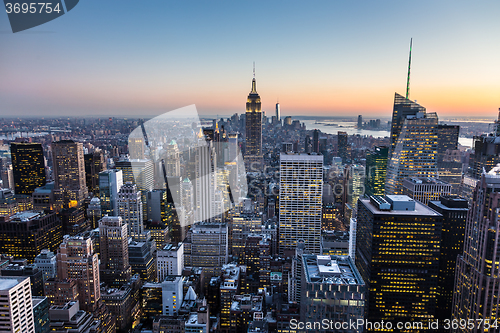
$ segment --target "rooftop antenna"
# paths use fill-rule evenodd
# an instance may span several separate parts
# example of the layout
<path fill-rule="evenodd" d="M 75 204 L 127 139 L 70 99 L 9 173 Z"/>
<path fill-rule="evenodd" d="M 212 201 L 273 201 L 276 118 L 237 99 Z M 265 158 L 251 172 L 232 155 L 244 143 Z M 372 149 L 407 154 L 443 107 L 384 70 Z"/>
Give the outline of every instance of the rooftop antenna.
<path fill-rule="evenodd" d="M 253 77 L 255 80 L 255 62 L 253 62 Z"/>
<path fill-rule="evenodd" d="M 412 43 L 412 39 L 411 37 L 410 44 L 409 60 L 408 67 L 407 82 L 406 95 L 406 99 L 409 99 L 410 85 L 410 78 L 411 60 Z"/>

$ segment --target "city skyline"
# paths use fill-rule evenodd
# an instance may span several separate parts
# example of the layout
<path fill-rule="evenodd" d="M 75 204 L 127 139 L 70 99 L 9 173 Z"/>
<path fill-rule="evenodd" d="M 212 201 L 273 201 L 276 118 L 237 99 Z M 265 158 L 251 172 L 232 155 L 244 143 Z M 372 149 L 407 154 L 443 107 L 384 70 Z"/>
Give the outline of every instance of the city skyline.
<path fill-rule="evenodd" d="M 241 4 L 228 3 L 219 5 L 198 3 L 194 8 L 185 4 L 151 1 L 146 3 L 122 2 L 119 8 L 109 3 L 87 0 L 64 17 L 28 31 L 12 34 L 5 15 L 0 21 L 0 41 L 3 45 L 0 87 L 0 116 L 153 116 L 187 105 L 196 104 L 201 115 L 244 113 L 240 98 L 248 93 L 254 60 L 263 112 L 273 114 L 276 101 L 280 102 L 283 116 L 291 115 L 344 116 L 356 113 L 368 117 L 390 117 L 394 91 L 404 95 L 410 38 L 413 38 L 411 89 L 410 98 L 442 116 L 494 116 L 499 105 L 500 69 L 495 60 L 498 50 L 496 18 L 500 5 L 492 1 L 479 4 L 464 2 L 417 3 L 383 2 L 344 3 L 322 2 L 315 7 L 297 2 L 253 3 L 256 12 Z"/>

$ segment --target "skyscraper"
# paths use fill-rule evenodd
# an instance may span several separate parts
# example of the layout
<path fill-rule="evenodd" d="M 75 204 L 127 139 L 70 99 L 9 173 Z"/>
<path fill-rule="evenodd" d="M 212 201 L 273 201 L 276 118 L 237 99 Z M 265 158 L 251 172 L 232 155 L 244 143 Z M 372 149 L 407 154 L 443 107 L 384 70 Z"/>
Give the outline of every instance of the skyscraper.
<path fill-rule="evenodd" d="M 128 234 L 135 239 L 140 237 L 144 233 L 143 218 L 143 207 L 141 197 L 141 192 L 138 190 L 136 185 L 128 181 L 126 184 L 122 186 L 118 194 L 118 213 L 128 227 Z"/>
<path fill-rule="evenodd" d="M 410 116 L 416 116 L 420 112 L 425 114 L 426 108 L 404 97 L 397 93 L 395 93 L 391 126 L 390 144 L 391 142 L 390 151 L 390 155 L 394 152 L 400 135 L 403 129 L 404 124 L 406 119 Z"/>
<path fill-rule="evenodd" d="M 111 170 L 106 170 L 99 173 L 99 193 L 101 209 L 101 215 L 117 216 L 118 212 L 118 193 L 123 185 L 123 181 L 122 170 L 116 169 L 109 169 Z"/>
<path fill-rule="evenodd" d="M 98 255 L 93 252 L 92 238 L 85 236 L 65 236 L 57 254 L 57 258 L 58 280 L 72 279 L 77 281 L 78 287 L 78 298 L 81 308 L 87 311 L 93 312 L 97 309 L 100 296 L 100 286 L 99 263 Z"/>
<path fill-rule="evenodd" d="M 402 195 L 389 195 L 384 197 L 380 196 L 373 196 L 369 199 L 359 198 L 356 231 L 356 263 L 363 280 L 367 286 L 367 292 L 365 312 L 369 321 L 422 321 L 435 318 L 440 251 L 440 241 L 442 221 L 442 215 L 422 204 Z"/>
<path fill-rule="evenodd" d="M 389 147 L 374 147 L 373 151 L 368 151 L 366 157 L 366 169 L 365 188 L 365 192 L 367 196 L 376 195 L 385 195 L 385 183 L 387 166 L 388 154 Z"/>
<path fill-rule="evenodd" d="M 246 108 L 246 144 L 245 157 L 247 164 L 247 169 L 251 170 L 252 166 L 257 169 L 255 171 L 259 170 L 262 165 L 262 120 L 261 99 L 256 90 L 255 69 L 254 70 L 254 77 L 252 81 L 252 89 L 247 99 Z"/>
<path fill-rule="evenodd" d="M 457 257 L 463 253 L 463 247 L 467 215 L 469 210 L 467 200 L 457 196 L 443 196 L 437 201 L 430 201 L 428 206 L 443 215 L 443 225 L 440 243 L 439 280 L 437 299 L 437 311 L 436 318 L 442 321 L 451 318 L 452 310 L 453 289 Z"/>
<path fill-rule="evenodd" d="M 456 150 L 458 145 L 458 140 L 459 136 L 460 126 L 456 125 L 450 125 L 440 124 L 437 129 L 438 131 L 438 151 L 437 149 L 438 156 L 438 162 L 442 162 L 447 150 Z"/>
<path fill-rule="evenodd" d="M 279 239 L 280 255 L 286 249 L 295 249 L 299 240 L 304 240 L 306 249 L 315 254 L 320 254 L 320 242 L 322 207 L 323 163 L 323 156 L 319 155 L 295 154 L 282 154 L 280 156 L 280 184 L 279 207 Z"/>
<path fill-rule="evenodd" d="M 280 124 L 281 122 L 281 117 L 280 108 L 280 104 L 278 103 L 276 103 L 276 113 L 275 117 L 276 115 L 276 119 Z"/>
<path fill-rule="evenodd" d="M 46 182 L 45 165 L 42 145 L 38 143 L 17 143 L 13 142 L 11 145 L 11 154 L 15 194 L 31 195 L 37 187 L 44 186 Z"/>
<path fill-rule="evenodd" d="M 66 208 L 72 206 L 79 205 L 87 195 L 88 191 L 86 184 L 84 156 L 82 143 L 69 140 L 52 142 L 53 166 L 55 185 L 54 197 L 58 206 Z"/>
<path fill-rule="evenodd" d="M 338 141 L 338 154 L 341 159 L 343 164 L 347 164 L 350 159 L 348 147 L 348 137 L 347 133 L 342 131 L 338 131 L 338 137 L 337 135 Z"/>
<path fill-rule="evenodd" d="M 106 167 L 104 152 L 101 150 L 95 150 L 94 152 L 84 155 L 86 181 L 86 184 L 89 192 L 93 192 L 94 196 L 99 196 L 99 173 L 107 168 Z"/>
<path fill-rule="evenodd" d="M 393 120 L 391 131 L 391 143 L 390 158 L 388 162 L 385 191 L 386 194 L 402 194 L 403 188 L 403 179 L 411 177 L 427 177 L 434 178 L 438 176 L 437 168 L 438 120 L 436 113 L 426 113 L 425 108 L 411 101 L 396 93 L 394 105 Z"/>
<path fill-rule="evenodd" d="M 128 228 L 120 216 L 104 216 L 99 222 L 99 232 L 100 236 L 99 240 L 102 277 L 102 281 L 106 282 L 111 285 L 121 285 L 127 282 L 131 275 L 131 267 L 129 263 L 128 242 Z"/>
<path fill-rule="evenodd" d="M 455 278 L 455 286 L 453 296 L 453 312 L 452 319 L 478 322 L 480 320 L 488 321 L 492 326 L 497 321 L 500 310 L 498 291 L 500 287 L 500 277 L 498 273 L 498 263 L 500 259 L 500 246 L 499 242 L 500 226 L 499 212 L 500 204 L 500 169 L 498 165 L 488 172 L 481 175 L 481 179 L 475 188 L 472 206 L 467 218 L 465 230 L 464 247 L 463 254 L 458 257 Z M 474 325 L 473 328 L 466 327 L 451 330 L 455 332 L 479 332 L 487 331 L 485 326 Z"/>
<path fill-rule="evenodd" d="M 312 152 L 314 152 L 318 154 L 320 153 L 320 144 L 319 135 L 320 131 L 316 129 L 313 132 L 312 150 Z"/>

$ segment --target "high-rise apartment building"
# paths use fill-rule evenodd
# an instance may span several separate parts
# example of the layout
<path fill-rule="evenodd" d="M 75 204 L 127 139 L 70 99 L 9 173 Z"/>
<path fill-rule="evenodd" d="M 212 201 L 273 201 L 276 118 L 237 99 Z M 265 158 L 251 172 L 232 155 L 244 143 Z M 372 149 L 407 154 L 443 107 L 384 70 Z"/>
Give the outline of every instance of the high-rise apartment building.
<path fill-rule="evenodd" d="M 385 184 L 387 167 L 388 155 L 389 147 L 374 147 L 373 151 L 368 151 L 366 155 L 366 167 L 365 190 L 365 194 L 369 196 L 374 195 L 385 195 Z"/>
<path fill-rule="evenodd" d="M 403 195 L 388 195 L 359 199 L 356 230 L 356 265 L 367 287 L 365 318 L 371 321 L 425 321 L 435 318 L 436 311 L 440 251 L 440 241 L 442 222 L 442 215 L 426 206 Z"/>
<path fill-rule="evenodd" d="M 395 195 L 402 194 L 403 188 L 403 179 L 411 177 L 429 177 L 434 178 L 438 176 L 437 168 L 438 120 L 436 113 L 426 113 L 425 108 L 396 93 L 394 105 L 393 118 L 391 133 L 391 139 L 390 158 L 388 162 L 385 191 L 386 194 Z"/>
<path fill-rule="evenodd" d="M 84 155 L 86 181 L 86 184 L 89 192 L 93 192 L 94 196 L 99 196 L 99 173 L 106 169 L 106 165 L 104 151 L 97 149 L 94 152 Z"/>
<path fill-rule="evenodd" d="M 500 312 L 500 301 L 497 293 L 500 288 L 500 277 L 498 273 L 498 263 L 500 259 L 500 246 L 499 242 L 500 226 L 499 210 L 500 206 L 500 167 L 495 167 L 487 173 L 483 173 L 480 180 L 475 189 L 471 210 L 468 215 L 466 223 L 463 254 L 458 257 L 457 261 L 453 299 L 453 312 L 452 319 L 458 321 L 462 320 L 476 322 L 487 322 L 491 325 L 498 324 L 497 320 Z M 474 327 L 469 326 L 454 328 L 452 332 L 481 332 L 489 330 L 483 325 L 473 325 Z M 490 331 L 497 331 L 497 328 L 492 328 Z"/>
<path fill-rule="evenodd" d="M 440 243 L 439 280 L 437 298 L 437 309 L 436 318 L 441 321 L 451 318 L 452 312 L 453 289 L 455 276 L 457 257 L 463 253 L 463 248 L 466 220 L 469 209 L 467 200 L 457 196 L 443 196 L 438 200 L 429 202 L 428 206 L 443 215 L 443 222 Z"/>
<path fill-rule="evenodd" d="M 91 236 L 65 236 L 57 254 L 57 258 L 58 280 L 67 280 L 69 279 L 76 280 L 78 285 L 78 298 L 81 308 L 86 311 L 92 312 L 96 310 L 98 306 L 98 302 L 100 298 L 100 286 L 99 263 L 98 255 L 93 252 L 93 246 Z"/>
<path fill-rule="evenodd" d="M 260 170 L 263 158 L 262 154 L 262 117 L 261 100 L 256 88 L 255 76 L 252 81 L 252 86 L 251 91 L 247 99 L 246 108 L 246 142 L 245 157 L 247 164 L 247 170 L 251 170 L 252 167 L 252 163 L 256 163 L 253 166 L 257 171 Z"/>
<path fill-rule="evenodd" d="M 5 333 L 21 332 L 26 333 L 35 333 L 35 329 L 32 298 L 30 284 L 30 279 L 27 277 L 0 277 L 0 332 Z"/>
<path fill-rule="evenodd" d="M 15 194 L 31 195 L 37 187 L 45 186 L 46 181 L 45 165 L 42 145 L 38 143 L 19 143 L 13 142 L 11 145 L 11 154 Z"/>
<path fill-rule="evenodd" d="M 101 215 L 118 216 L 118 193 L 123 185 L 123 175 L 122 170 L 116 169 L 109 169 L 111 170 L 106 170 L 99 173 L 99 194 L 101 210 Z"/>
<path fill-rule="evenodd" d="M 281 154 L 280 156 L 280 183 L 279 206 L 279 250 L 281 255 L 285 249 L 295 249 L 299 240 L 304 240 L 306 249 L 315 255 L 320 253 L 321 229 L 322 201 L 323 169 L 323 155 L 293 154 Z"/>
<path fill-rule="evenodd" d="M 86 184 L 84 156 L 82 143 L 69 140 L 52 142 L 53 167 L 53 171 L 55 183 L 55 188 L 54 193 L 56 202 L 59 207 L 63 208 L 73 207 L 81 204 L 83 200 L 87 195 L 88 191 Z"/>
<path fill-rule="evenodd" d="M 123 220 L 128 227 L 129 235 L 133 238 L 137 238 L 144 233 L 143 216 L 143 207 L 141 197 L 141 192 L 138 190 L 136 185 L 128 181 L 126 184 L 122 186 L 118 194 L 118 214 Z"/>
<path fill-rule="evenodd" d="M 99 238 L 102 280 L 111 285 L 122 285 L 128 281 L 131 275 L 131 268 L 129 263 L 128 242 L 128 227 L 121 217 L 117 216 L 104 216 L 99 222 Z"/>

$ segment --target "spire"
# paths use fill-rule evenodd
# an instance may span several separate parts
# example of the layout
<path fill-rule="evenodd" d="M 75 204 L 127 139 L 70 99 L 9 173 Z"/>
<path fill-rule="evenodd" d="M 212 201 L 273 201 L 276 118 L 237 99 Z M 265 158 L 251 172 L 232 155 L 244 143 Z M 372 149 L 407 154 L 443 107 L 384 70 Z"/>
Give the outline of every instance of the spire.
<path fill-rule="evenodd" d="M 253 73 L 252 88 L 251 93 L 257 93 L 256 88 L 255 70 L 255 62 L 253 62 Z"/>
<path fill-rule="evenodd" d="M 412 43 L 412 39 L 411 37 L 410 44 L 409 60 L 408 67 L 407 82 L 406 95 L 406 99 L 409 99 L 410 87 L 410 78 L 411 60 Z"/>

